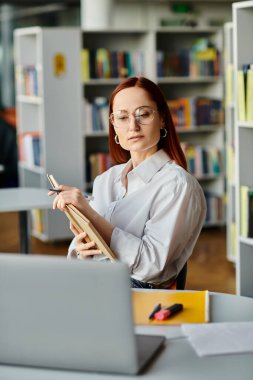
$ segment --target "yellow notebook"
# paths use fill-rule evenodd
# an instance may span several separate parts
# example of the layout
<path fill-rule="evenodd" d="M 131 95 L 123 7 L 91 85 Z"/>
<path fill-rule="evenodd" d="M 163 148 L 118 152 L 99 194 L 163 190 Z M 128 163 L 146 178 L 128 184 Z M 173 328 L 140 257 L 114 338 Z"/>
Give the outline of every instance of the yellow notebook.
<path fill-rule="evenodd" d="M 190 291 L 177 292 L 165 291 L 164 292 L 154 291 L 142 292 L 144 291 L 132 290 L 133 303 L 134 323 L 140 325 L 156 325 L 190 323 L 204 323 L 209 321 L 209 295 L 208 291 L 198 291 L 194 292 Z M 176 303 L 183 303 L 183 311 L 176 314 L 165 321 L 149 320 L 149 315 L 158 303 L 161 303 L 162 308 L 168 307 Z"/>

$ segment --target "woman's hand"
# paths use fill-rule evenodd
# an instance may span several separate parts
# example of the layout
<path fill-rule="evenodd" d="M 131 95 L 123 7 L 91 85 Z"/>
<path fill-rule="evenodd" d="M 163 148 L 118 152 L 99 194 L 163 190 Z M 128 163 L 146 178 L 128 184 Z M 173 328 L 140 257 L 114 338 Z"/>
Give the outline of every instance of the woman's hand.
<path fill-rule="evenodd" d="M 56 188 L 60 190 L 60 191 L 55 198 L 53 202 L 53 209 L 59 208 L 62 211 L 66 211 L 66 207 L 69 203 L 70 204 L 74 205 L 78 210 L 84 214 L 85 214 L 87 210 L 89 207 L 88 202 L 86 201 L 84 196 L 80 190 L 80 189 L 63 185 L 60 185 Z M 48 195 L 50 196 L 55 194 L 55 192 L 49 191 Z"/>
<path fill-rule="evenodd" d="M 86 232 L 78 233 L 78 232 L 72 223 L 70 223 L 70 228 L 73 233 L 74 233 L 75 237 L 75 248 L 77 255 L 78 259 L 84 259 L 90 257 L 94 255 L 102 254 L 101 250 L 98 250 L 94 241 L 86 242 L 85 239 L 87 236 Z"/>

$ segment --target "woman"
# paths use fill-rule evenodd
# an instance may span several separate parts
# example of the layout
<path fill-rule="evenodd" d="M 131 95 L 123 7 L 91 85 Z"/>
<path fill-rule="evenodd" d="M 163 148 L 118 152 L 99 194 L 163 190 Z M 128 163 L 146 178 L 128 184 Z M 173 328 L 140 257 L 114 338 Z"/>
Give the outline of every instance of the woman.
<path fill-rule="evenodd" d="M 131 269 L 132 287 L 169 288 L 191 254 L 203 224 L 206 209 L 203 191 L 195 178 L 186 171 L 186 160 L 179 143 L 165 97 L 157 85 L 148 79 L 132 77 L 119 84 L 111 96 L 109 107 L 109 142 L 111 156 L 116 165 L 97 177 L 94 182 L 93 191 L 94 200 L 88 203 L 79 189 L 60 185 L 61 191 L 54 200 L 53 207 L 64 210 L 67 203 L 72 203 L 90 220 L 120 261 L 126 263 Z M 98 258 L 104 257 L 96 247 L 94 242 L 84 243 L 85 233 L 78 234 L 71 224 L 71 229 L 76 236 L 69 249 L 69 256 L 83 258 L 91 256 Z"/>

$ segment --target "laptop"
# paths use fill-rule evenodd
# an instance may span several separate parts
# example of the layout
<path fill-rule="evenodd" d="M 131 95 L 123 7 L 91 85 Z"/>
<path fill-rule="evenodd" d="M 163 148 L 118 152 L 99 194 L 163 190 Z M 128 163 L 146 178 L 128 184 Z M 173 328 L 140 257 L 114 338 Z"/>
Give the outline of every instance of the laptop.
<path fill-rule="evenodd" d="M 13 254 L 0 254 L 0 363 L 9 364 L 109 373 L 136 374 L 142 371 L 164 344 L 165 340 L 164 336 L 134 335 L 134 329 L 129 270 L 123 263 L 117 263 L 71 260 L 67 260 L 63 257 Z"/>

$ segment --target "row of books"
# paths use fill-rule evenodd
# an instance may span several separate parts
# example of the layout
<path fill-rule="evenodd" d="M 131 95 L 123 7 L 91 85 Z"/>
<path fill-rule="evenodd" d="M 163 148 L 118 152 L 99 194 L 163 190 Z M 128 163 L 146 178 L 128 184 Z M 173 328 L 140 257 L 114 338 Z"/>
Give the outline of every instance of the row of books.
<path fill-rule="evenodd" d="M 39 73 L 36 67 L 37 66 L 30 65 L 28 66 L 17 66 L 15 69 L 15 73 L 17 89 L 17 94 L 21 95 L 32 96 L 39 96 L 41 91 L 40 89 L 39 80 Z"/>
<path fill-rule="evenodd" d="M 238 113 L 238 117 L 240 121 L 246 121 L 253 124 L 253 63 L 250 64 L 246 64 L 242 65 L 242 69 L 237 71 L 237 95 Z"/>
<path fill-rule="evenodd" d="M 105 48 L 90 49 L 84 48 L 81 52 L 81 68 L 82 80 L 85 81 L 95 78 L 124 78 L 132 76 L 140 76 L 144 75 L 144 55 L 142 51 L 132 51 L 114 50 L 112 51 Z"/>
<path fill-rule="evenodd" d="M 25 163 L 30 166 L 41 166 L 41 143 L 40 134 L 37 132 L 30 132 L 28 133 L 23 133 L 19 134 L 18 139 L 19 155 L 19 159 L 20 161 Z"/>
<path fill-rule="evenodd" d="M 242 237 L 248 237 L 253 238 L 253 187 L 250 187 L 245 185 L 240 187 L 240 232 Z"/>
<path fill-rule="evenodd" d="M 109 122 L 109 107 L 107 98 L 103 97 L 95 97 L 92 103 L 86 100 L 84 106 L 84 119 L 85 131 L 88 135 L 89 134 L 101 131 L 104 132 L 108 132 Z"/>
<path fill-rule="evenodd" d="M 224 114 L 222 102 L 221 100 L 207 97 L 186 97 L 167 101 L 170 109 L 173 121 L 176 127 L 186 127 L 186 128 L 194 126 L 209 125 L 221 125 L 224 121 Z"/>
<path fill-rule="evenodd" d="M 224 121 L 224 114 L 221 100 L 204 97 L 189 97 L 187 98 L 180 98 L 168 101 L 168 103 L 173 121 L 176 127 L 181 128 L 189 128 L 194 126 L 215 125 L 221 125 Z M 91 133 L 101 131 L 108 132 L 109 120 L 109 107 L 107 97 L 95 97 L 92 102 L 85 100 L 84 109 L 85 133 Z"/>
<path fill-rule="evenodd" d="M 205 147 L 188 143 L 186 142 L 182 142 L 181 145 L 184 152 L 186 156 L 188 167 L 189 172 L 197 177 L 202 177 L 206 175 L 219 175 L 222 171 L 222 155 L 220 149 L 213 146 Z"/>
<path fill-rule="evenodd" d="M 205 196 L 207 209 L 205 222 L 213 224 L 217 223 L 225 221 L 224 220 L 224 204 L 222 196 L 210 192 L 204 191 Z"/>
<path fill-rule="evenodd" d="M 210 76 L 216 76 L 220 75 L 221 71 L 220 52 L 217 48 L 208 46 L 201 50 L 195 50 L 195 47 L 189 48 L 182 48 L 171 51 L 167 51 L 161 50 L 157 51 L 156 63 L 157 67 L 157 77 L 180 76 L 189 77 Z"/>
<path fill-rule="evenodd" d="M 97 152 L 89 155 L 88 159 L 87 178 L 87 182 L 93 182 L 96 177 L 111 167 L 112 165 L 111 159 L 109 153 L 105 152 Z"/>

